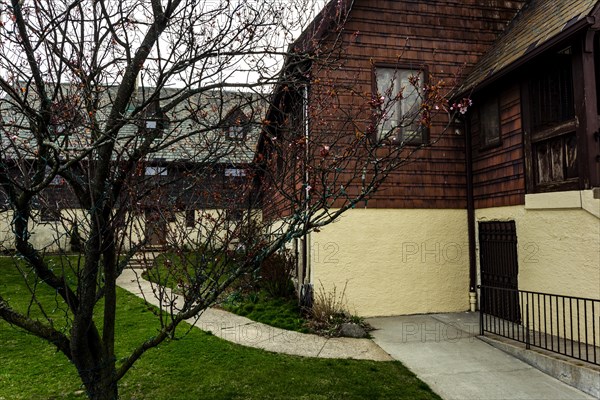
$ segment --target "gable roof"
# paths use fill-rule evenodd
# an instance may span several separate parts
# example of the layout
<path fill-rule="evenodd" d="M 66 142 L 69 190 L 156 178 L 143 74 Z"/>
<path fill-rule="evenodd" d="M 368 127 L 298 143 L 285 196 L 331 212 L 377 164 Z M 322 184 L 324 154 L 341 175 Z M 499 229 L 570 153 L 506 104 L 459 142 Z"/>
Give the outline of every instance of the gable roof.
<path fill-rule="evenodd" d="M 253 160 L 255 147 L 260 131 L 259 122 L 264 114 L 264 103 L 261 97 L 249 92 L 233 92 L 214 90 L 192 96 L 185 101 L 179 103 L 165 115 L 167 122 L 163 129 L 165 133 L 155 139 L 153 145 L 162 147 L 147 156 L 147 161 L 176 162 L 212 162 L 222 164 L 236 164 L 249 163 Z M 4 97 L 0 96 L 0 126 L 3 130 L 0 140 L 0 156 L 4 159 L 19 158 L 35 158 L 36 147 L 31 145 L 32 137 L 28 119 L 8 96 Z M 119 131 L 116 146 L 117 153 L 128 153 L 136 149 L 144 138 L 144 130 L 148 129 L 147 120 L 156 120 L 156 117 L 147 116 L 142 112 L 134 117 L 127 116 L 127 122 Z M 63 150 L 73 156 L 87 150 L 92 144 L 87 123 L 84 118 L 64 136 L 57 134 L 56 141 L 61 141 L 60 147 L 66 146 L 62 141 L 67 135 L 69 143 Z M 233 110 L 239 110 L 248 118 L 246 141 L 231 141 L 226 137 L 227 117 Z M 108 117 L 115 90 L 115 87 L 106 87 L 99 96 L 98 119 L 103 124 Z M 156 88 L 140 88 L 132 99 L 134 103 L 153 94 Z M 180 89 L 162 89 L 158 98 L 164 100 L 170 99 L 179 94 Z M 76 87 L 64 83 L 65 92 L 69 93 L 72 88 L 77 95 Z M 35 105 L 37 100 L 33 95 L 27 100 Z"/>
<path fill-rule="evenodd" d="M 487 81 L 500 76 L 516 66 L 518 60 L 535 56 L 561 39 L 569 36 L 594 23 L 594 19 L 590 17 L 597 9 L 600 2 L 596 0 L 530 0 L 521 10 L 510 23 L 506 30 L 497 40 L 490 50 L 480 59 L 457 92 L 465 93 L 484 85 Z"/>

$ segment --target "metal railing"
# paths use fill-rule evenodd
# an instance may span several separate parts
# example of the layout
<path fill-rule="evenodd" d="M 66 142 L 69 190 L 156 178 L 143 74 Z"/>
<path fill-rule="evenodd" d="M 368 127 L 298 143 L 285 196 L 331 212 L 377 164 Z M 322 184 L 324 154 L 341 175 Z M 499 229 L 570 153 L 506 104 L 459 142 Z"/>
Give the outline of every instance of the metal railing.
<path fill-rule="evenodd" d="M 532 346 L 591 363 L 600 365 L 600 300 L 594 299 L 486 286 L 479 286 L 481 291 L 480 332 L 482 336 L 487 332 L 524 343 L 528 349 Z"/>

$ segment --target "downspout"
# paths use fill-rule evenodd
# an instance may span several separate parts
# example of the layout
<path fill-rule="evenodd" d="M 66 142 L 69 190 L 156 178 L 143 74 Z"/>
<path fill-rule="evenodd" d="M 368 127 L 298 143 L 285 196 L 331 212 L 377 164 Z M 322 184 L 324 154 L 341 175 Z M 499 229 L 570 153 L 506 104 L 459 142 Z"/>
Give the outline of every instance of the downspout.
<path fill-rule="evenodd" d="M 477 276 L 475 222 L 475 211 L 473 185 L 473 168 L 472 145 L 472 140 L 470 126 L 466 118 L 464 123 L 466 154 L 467 205 L 467 218 L 468 230 L 469 252 L 469 295 L 470 311 L 475 313 L 477 306 Z"/>
<path fill-rule="evenodd" d="M 300 301 L 302 307 L 311 308 L 313 301 L 313 294 L 310 259 L 310 235 L 305 232 L 302 237 L 302 281 L 300 282 Z M 309 202 L 310 197 L 309 186 L 309 171 L 308 167 L 309 155 L 309 141 L 310 135 L 309 131 L 308 110 L 308 85 L 307 83 L 302 86 L 302 111 L 305 146 L 303 178 L 304 182 L 303 188 L 305 205 L 304 209 L 305 213 L 305 229 L 308 222 Z"/>
<path fill-rule="evenodd" d="M 304 178 L 305 182 L 304 186 L 305 192 L 305 208 L 306 216 L 308 216 L 310 195 L 309 190 L 309 170 L 308 166 L 309 158 L 309 141 L 310 135 L 309 131 L 308 98 L 308 83 L 304 84 L 302 89 L 303 109 L 304 132 L 305 146 Z M 306 233 L 304 235 L 304 257 L 305 267 L 304 276 L 305 282 L 310 284 L 312 282 L 310 258 L 310 235 Z"/>

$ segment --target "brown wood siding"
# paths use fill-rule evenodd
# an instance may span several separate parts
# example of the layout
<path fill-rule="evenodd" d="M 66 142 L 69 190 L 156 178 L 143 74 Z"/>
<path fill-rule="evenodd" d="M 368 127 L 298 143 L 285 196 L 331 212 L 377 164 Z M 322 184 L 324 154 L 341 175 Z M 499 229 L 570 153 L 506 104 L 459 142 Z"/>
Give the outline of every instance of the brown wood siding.
<path fill-rule="evenodd" d="M 482 148 L 479 136 L 479 124 L 477 112 L 471 114 L 472 121 L 471 129 L 473 149 L 473 177 L 475 208 L 483 208 L 518 205 L 524 204 L 525 196 L 525 170 L 523 150 L 523 137 L 521 113 L 520 88 L 516 83 L 503 90 L 491 92 L 495 95 L 499 95 L 501 141 L 499 145 L 491 148 Z"/>
<path fill-rule="evenodd" d="M 350 112 L 367 103 L 371 96 L 373 63 L 397 64 L 402 68 L 425 68 L 437 79 L 444 79 L 450 88 L 457 77 L 462 77 L 489 48 L 496 37 L 506 26 L 522 2 L 493 1 L 483 2 L 473 0 L 461 1 L 409 1 L 357 0 L 343 34 L 344 45 L 343 56 L 338 69 L 325 68 L 313 70 L 315 82 L 336 82 L 337 88 L 342 88 L 348 83 L 348 95 L 339 97 L 339 107 Z M 437 141 L 433 146 L 419 151 L 413 155 L 412 162 L 392 174 L 368 203 L 368 207 L 381 208 L 466 208 L 466 192 L 464 136 L 449 131 L 440 137 L 447 118 L 442 117 L 436 120 L 430 130 L 430 139 Z M 491 172 L 491 178 L 499 179 L 507 172 Z M 321 114 L 314 117 L 336 120 L 336 115 L 325 116 Z M 507 120 L 504 127 L 508 129 L 517 122 Z M 368 125 L 368 116 L 357 124 Z M 319 128 L 313 126 L 313 132 L 318 132 Z"/>

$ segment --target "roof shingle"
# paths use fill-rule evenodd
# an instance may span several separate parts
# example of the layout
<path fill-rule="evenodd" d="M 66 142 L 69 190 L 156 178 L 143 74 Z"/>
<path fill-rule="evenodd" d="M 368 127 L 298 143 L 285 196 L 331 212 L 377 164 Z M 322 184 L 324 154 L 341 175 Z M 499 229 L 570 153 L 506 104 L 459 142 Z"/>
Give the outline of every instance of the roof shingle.
<path fill-rule="evenodd" d="M 465 93 L 475 88 L 486 80 L 502 71 L 533 50 L 543 45 L 588 17 L 599 2 L 595 0 L 531 0 L 525 5 L 508 26 L 506 30 L 497 40 L 488 53 L 482 57 L 465 80 L 458 92 Z"/>

